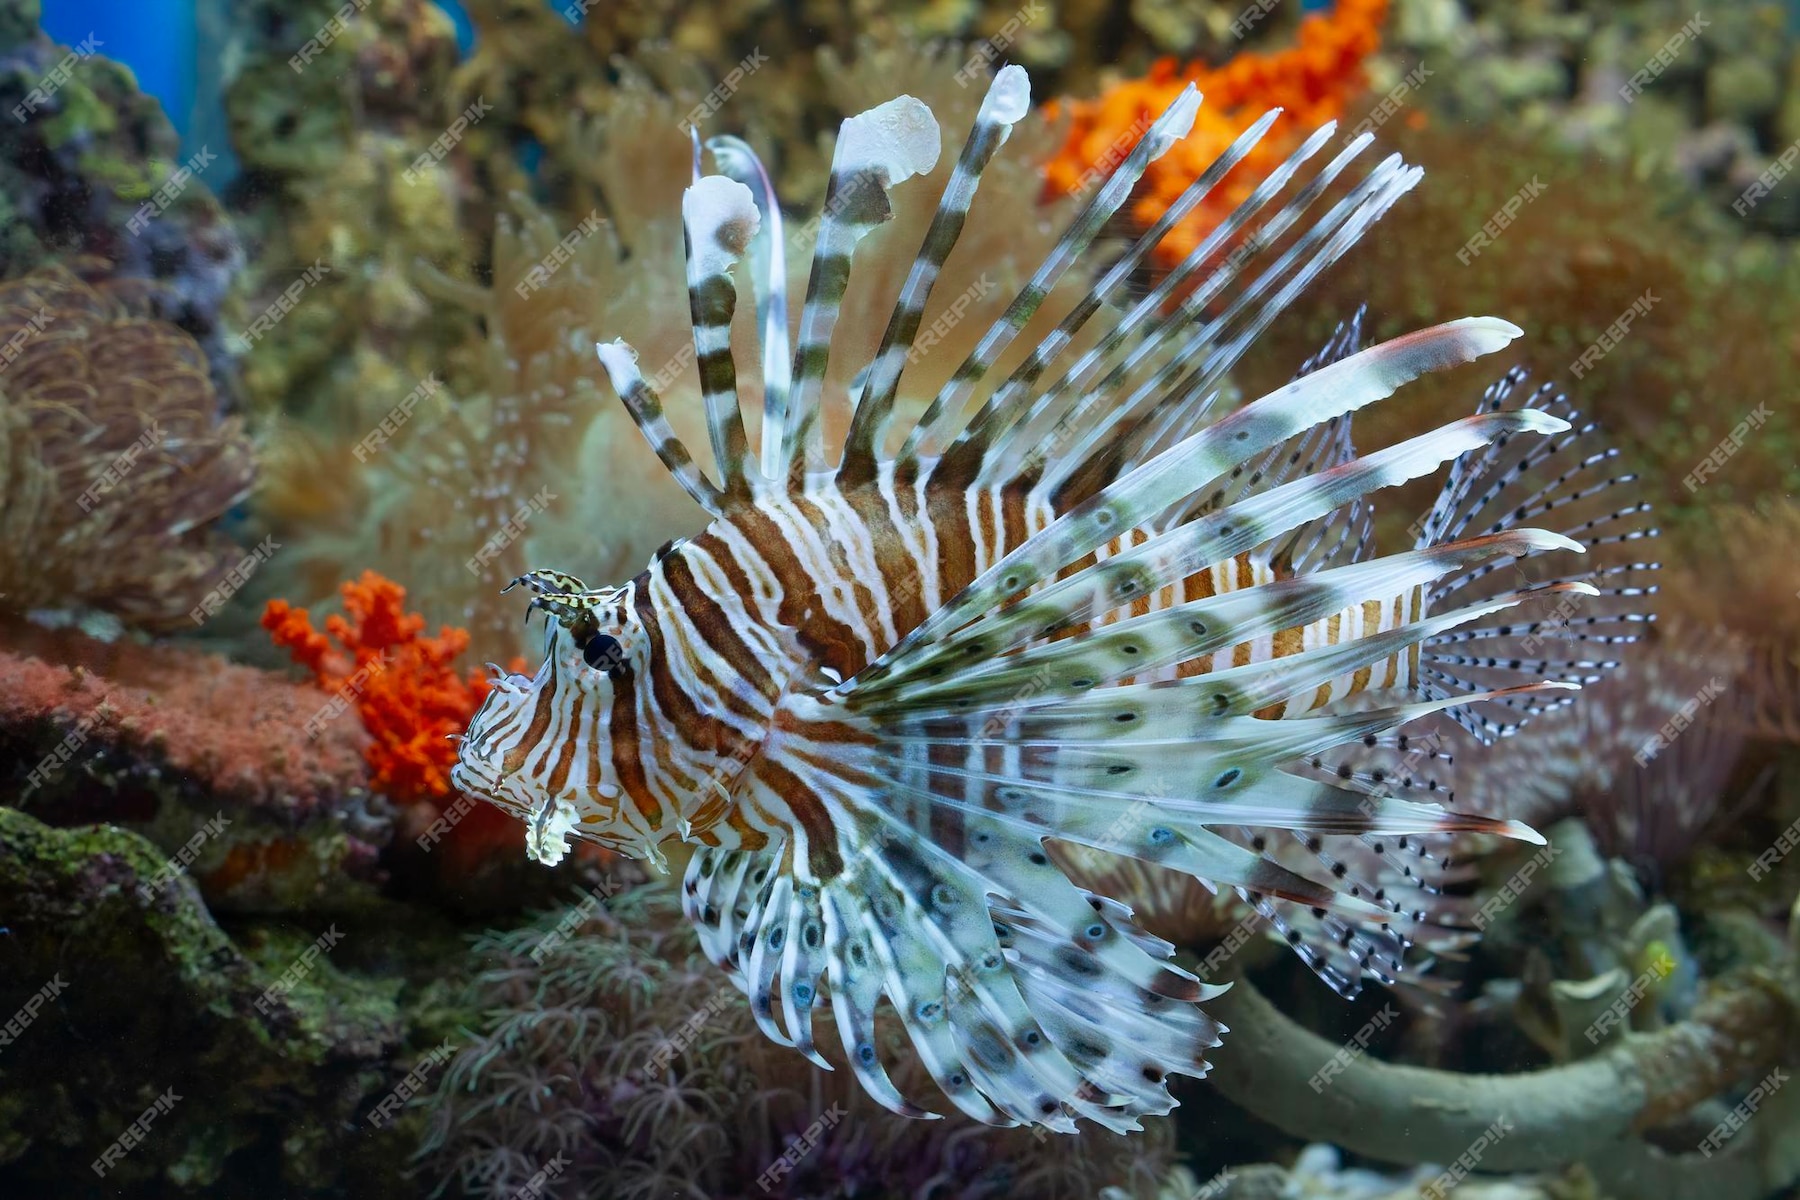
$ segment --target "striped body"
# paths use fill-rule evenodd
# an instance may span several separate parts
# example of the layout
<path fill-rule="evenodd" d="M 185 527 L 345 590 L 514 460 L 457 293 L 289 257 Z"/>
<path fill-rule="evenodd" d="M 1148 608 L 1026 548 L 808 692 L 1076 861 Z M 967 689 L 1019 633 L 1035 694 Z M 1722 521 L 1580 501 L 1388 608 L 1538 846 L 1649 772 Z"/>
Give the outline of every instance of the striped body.
<path fill-rule="evenodd" d="M 991 85 L 874 357 L 858 370 L 841 457 L 828 462 L 824 383 L 856 242 L 891 216 L 890 188 L 937 166 L 940 132 L 926 107 L 905 96 L 844 123 L 790 362 L 780 209 L 755 154 L 733 138 L 708 143 L 723 174 L 699 177 L 684 197 L 690 313 L 716 476 L 703 475 L 622 341 L 596 347 L 603 368 L 655 453 L 711 519 L 622 587 L 593 588 L 556 570 L 521 577 L 548 628 L 538 673 L 499 679 L 462 741 L 454 783 L 528 821 L 531 856 L 555 863 L 575 836 L 659 862 L 665 840 L 698 842 L 682 892 L 703 949 L 744 992 L 761 1030 L 820 1064 L 814 1014 L 830 1011 L 847 1067 L 876 1100 L 905 1115 L 933 1109 L 897 1091 L 878 1051 L 876 1012 L 890 1010 L 946 1100 L 975 1120 L 1074 1131 L 1082 1118 L 1121 1132 L 1172 1106 L 1167 1074 L 1201 1075 L 1221 1031 L 1201 1007 L 1216 991 L 1170 962 L 1174 947 L 1144 932 L 1125 902 L 1064 869 L 1064 849 L 1165 868 L 1249 903 L 1332 988 L 1353 996 L 1364 976 L 1394 982 L 1409 944 L 1440 917 L 1430 848 L 1460 832 L 1538 839 L 1526 826 L 1440 808 L 1401 727 L 1441 711 L 1480 737 L 1499 736 L 1562 690 L 1611 665 L 1588 649 L 1632 640 L 1638 563 L 1614 564 L 1587 580 L 1524 568 L 1538 554 L 1582 551 L 1574 537 L 1521 524 L 1549 511 L 1596 546 L 1629 547 L 1642 505 L 1584 511 L 1614 485 L 1545 389 L 1516 404 L 1510 375 L 1472 416 L 1364 455 L 1350 442 L 1350 417 L 1417 376 L 1498 351 L 1521 331 L 1495 318 L 1466 318 L 1363 349 L 1356 317 L 1287 385 L 1231 412 L 1218 412 L 1226 375 L 1263 327 L 1420 178 L 1396 156 L 1350 176 L 1369 134 L 1334 145 L 1330 125 L 1306 139 L 1180 267 L 1131 304 L 1126 286 L 1164 231 L 1194 208 L 1271 127 L 1274 113 L 1252 126 L 1001 380 L 994 367 L 1162 153 L 1190 128 L 1199 99 L 1190 87 L 1148 130 L 890 455 L 888 433 L 901 376 L 985 165 L 1030 107 L 1024 71 L 1005 67 Z M 1365 497 L 1448 464 L 1451 478 L 1412 549 L 1377 557 Z M 739 259 L 748 261 L 764 340 L 761 455 L 752 455 L 730 347 Z M 1580 630 L 1545 650 L 1527 601 L 1579 615 Z"/>
<path fill-rule="evenodd" d="M 851 677 L 890 649 L 930 614 L 1058 516 L 1044 496 L 1021 487 L 932 487 L 931 472 L 898 482 L 890 462 L 874 482 L 846 492 L 826 478 L 799 496 L 768 492 L 750 511 L 715 521 L 698 536 L 670 547 L 613 599 L 612 623 L 643 638 L 648 668 L 640 687 L 598 689 L 573 644 L 551 652 L 535 681 L 512 680 L 497 688 L 472 724 L 472 746 L 517 735 L 524 747 L 508 768 L 516 789 L 568 803 L 584 826 L 631 830 L 625 845 L 684 837 L 708 846 L 759 848 L 816 800 L 778 760 L 756 759 L 788 682 L 822 667 L 841 679 Z M 1298 627 L 1261 635 L 1216 657 L 1221 665 L 1243 667 L 1401 627 L 1422 617 L 1422 588 L 1388 600 L 1365 600 Z M 1061 638 L 1179 604 L 1260 586 L 1279 577 L 1266 561 L 1247 552 L 1189 575 L 1057 637 Z M 1410 687 L 1417 648 L 1320 684 L 1306 694 L 1257 709 L 1262 719 L 1313 712 L 1368 690 Z M 1214 654 L 1122 678 L 1121 685 L 1198 676 L 1213 670 Z M 1149 540 L 1150 533 L 1134 529 L 1064 570 L 1067 576 Z M 731 802 L 733 785 L 753 783 L 741 805 Z M 608 709 L 604 748 L 595 713 Z M 542 804 L 513 807 L 524 818 Z"/>

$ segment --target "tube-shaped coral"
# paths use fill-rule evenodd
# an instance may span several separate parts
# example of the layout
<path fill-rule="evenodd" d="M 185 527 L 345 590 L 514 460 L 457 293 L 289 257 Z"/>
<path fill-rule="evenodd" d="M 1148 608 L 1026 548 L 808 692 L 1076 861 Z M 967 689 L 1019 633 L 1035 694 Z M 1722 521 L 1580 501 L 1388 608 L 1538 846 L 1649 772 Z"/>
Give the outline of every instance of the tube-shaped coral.
<path fill-rule="evenodd" d="M 1640 1137 L 1714 1094 L 1750 1080 L 1791 1053 L 1797 1020 L 1792 978 L 1784 989 L 1773 979 L 1739 980 L 1709 997 L 1690 1019 L 1655 1034 L 1630 1037 L 1605 1053 L 1567 1066 L 1509 1076 L 1473 1076 L 1383 1063 L 1366 1056 L 1345 1056 L 1343 1048 L 1293 1023 L 1242 978 L 1217 1004 L 1231 1030 L 1209 1079 L 1231 1100 L 1296 1136 L 1328 1141 L 1387 1161 L 1454 1163 L 1485 1135 L 1480 1170 L 1539 1170 L 1584 1161 L 1609 1194 L 1661 1200 L 1705 1194 L 1719 1200 L 1752 1200 L 1781 1191 L 1800 1173 L 1800 1162 L 1784 1149 L 1792 1143 L 1795 1109 L 1790 1102 L 1767 1112 L 1728 1144 L 1723 1155 L 1668 1154 Z"/>

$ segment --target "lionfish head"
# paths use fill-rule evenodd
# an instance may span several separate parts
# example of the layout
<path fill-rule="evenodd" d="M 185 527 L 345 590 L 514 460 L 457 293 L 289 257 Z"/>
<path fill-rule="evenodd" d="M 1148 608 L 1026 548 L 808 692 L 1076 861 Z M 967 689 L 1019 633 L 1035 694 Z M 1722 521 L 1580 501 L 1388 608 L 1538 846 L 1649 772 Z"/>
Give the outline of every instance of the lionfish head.
<path fill-rule="evenodd" d="M 537 571 L 516 581 L 533 589 L 532 609 L 546 614 L 545 658 L 533 676 L 497 673 L 489 693 L 463 737 L 451 782 L 464 793 L 490 802 L 529 823 L 528 853 L 547 864 L 559 861 L 572 834 L 634 857 L 660 858 L 655 848 L 663 833 L 622 791 L 613 753 L 613 715 L 617 704 L 632 705 L 633 681 L 646 675 L 647 642 L 630 602 L 631 587 L 591 591 L 572 577 Z"/>

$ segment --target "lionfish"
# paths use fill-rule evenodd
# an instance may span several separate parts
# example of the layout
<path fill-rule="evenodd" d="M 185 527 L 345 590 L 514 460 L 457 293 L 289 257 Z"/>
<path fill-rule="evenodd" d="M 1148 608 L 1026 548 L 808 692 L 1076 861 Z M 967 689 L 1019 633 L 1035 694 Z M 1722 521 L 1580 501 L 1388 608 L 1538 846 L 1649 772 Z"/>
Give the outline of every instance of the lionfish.
<path fill-rule="evenodd" d="M 693 338 L 717 478 L 700 470 L 622 341 L 596 347 L 606 375 L 666 468 L 711 517 L 703 532 L 662 548 L 635 579 L 603 589 L 550 569 L 519 578 L 546 619 L 546 657 L 534 676 L 502 675 L 461 741 L 455 785 L 527 821 L 530 855 L 555 863 L 575 836 L 663 866 L 662 841 L 696 842 L 682 894 L 704 950 L 746 994 L 762 1031 L 830 1070 L 815 1042 L 814 1011 L 827 1006 L 860 1085 L 896 1113 L 934 1115 L 895 1088 L 876 1048 L 883 999 L 949 1103 L 979 1121 L 1073 1132 L 1080 1117 L 1121 1132 L 1173 1107 L 1169 1074 L 1203 1075 L 1223 1028 L 1202 1007 L 1221 990 L 1172 964 L 1173 946 L 1134 925 L 1128 905 L 1076 885 L 1047 851 L 1055 842 L 1145 861 L 1236 892 L 1273 923 L 1315 971 L 1348 995 L 1364 976 L 1392 981 L 1425 910 L 1373 877 L 1379 872 L 1426 894 L 1431 838 L 1476 831 L 1541 842 L 1530 827 L 1440 807 L 1396 729 L 1435 712 L 1494 737 L 1606 668 L 1589 648 L 1632 639 L 1629 586 L 1495 572 L 1582 542 L 1523 523 L 1611 485 L 1542 392 L 1515 404 L 1509 384 L 1472 416 L 1371 454 L 1355 452 L 1347 419 L 1421 374 L 1499 351 L 1522 331 L 1495 317 L 1460 319 L 1363 349 L 1353 320 L 1285 387 L 1226 413 L 1226 375 L 1268 323 L 1422 176 L 1395 154 L 1354 177 L 1366 132 L 1323 159 L 1333 126 L 1310 135 L 1173 273 L 1142 287 L 1146 255 L 1271 128 L 1272 111 L 1226 150 L 1003 380 L 994 365 L 1126 200 L 1147 166 L 1188 132 L 1201 99 L 1190 85 L 1083 204 L 1060 241 L 891 453 L 887 448 L 903 369 L 987 164 L 1030 108 L 1025 72 L 1006 66 L 991 83 L 874 355 L 858 372 L 839 462 L 824 454 L 823 380 L 857 242 L 892 216 L 888 190 L 937 166 L 941 133 L 928 107 L 904 95 L 843 123 L 791 360 L 778 204 L 764 167 L 738 138 L 708 141 L 719 174 L 696 176 L 682 200 Z M 1409 552 L 1374 556 L 1366 495 L 1456 461 L 1451 483 Z M 748 256 L 763 337 L 760 456 L 751 453 L 730 345 L 737 264 Z M 1530 656 L 1511 643 L 1538 623 L 1507 624 L 1509 609 L 1565 598 L 1614 603 L 1557 652 Z M 1310 224 L 1299 223 L 1342 176 L 1347 186 Z M 1571 452 L 1575 459 L 1543 487 L 1529 481 Z M 1496 499 L 1506 511 L 1467 528 Z M 1350 744 L 1357 762 L 1321 757 Z"/>

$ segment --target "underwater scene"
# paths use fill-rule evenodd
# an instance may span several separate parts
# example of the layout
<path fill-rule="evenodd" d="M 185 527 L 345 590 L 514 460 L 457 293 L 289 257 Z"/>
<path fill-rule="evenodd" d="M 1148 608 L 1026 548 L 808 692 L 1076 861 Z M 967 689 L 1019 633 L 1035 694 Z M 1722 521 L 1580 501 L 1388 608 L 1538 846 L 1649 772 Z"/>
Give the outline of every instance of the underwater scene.
<path fill-rule="evenodd" d="M 0 0 L 0 1198 L 655 1200 L 1768 1200 L 1800 1189 L 1800 553 L 1800 4 L 1707 0 Z"/>

